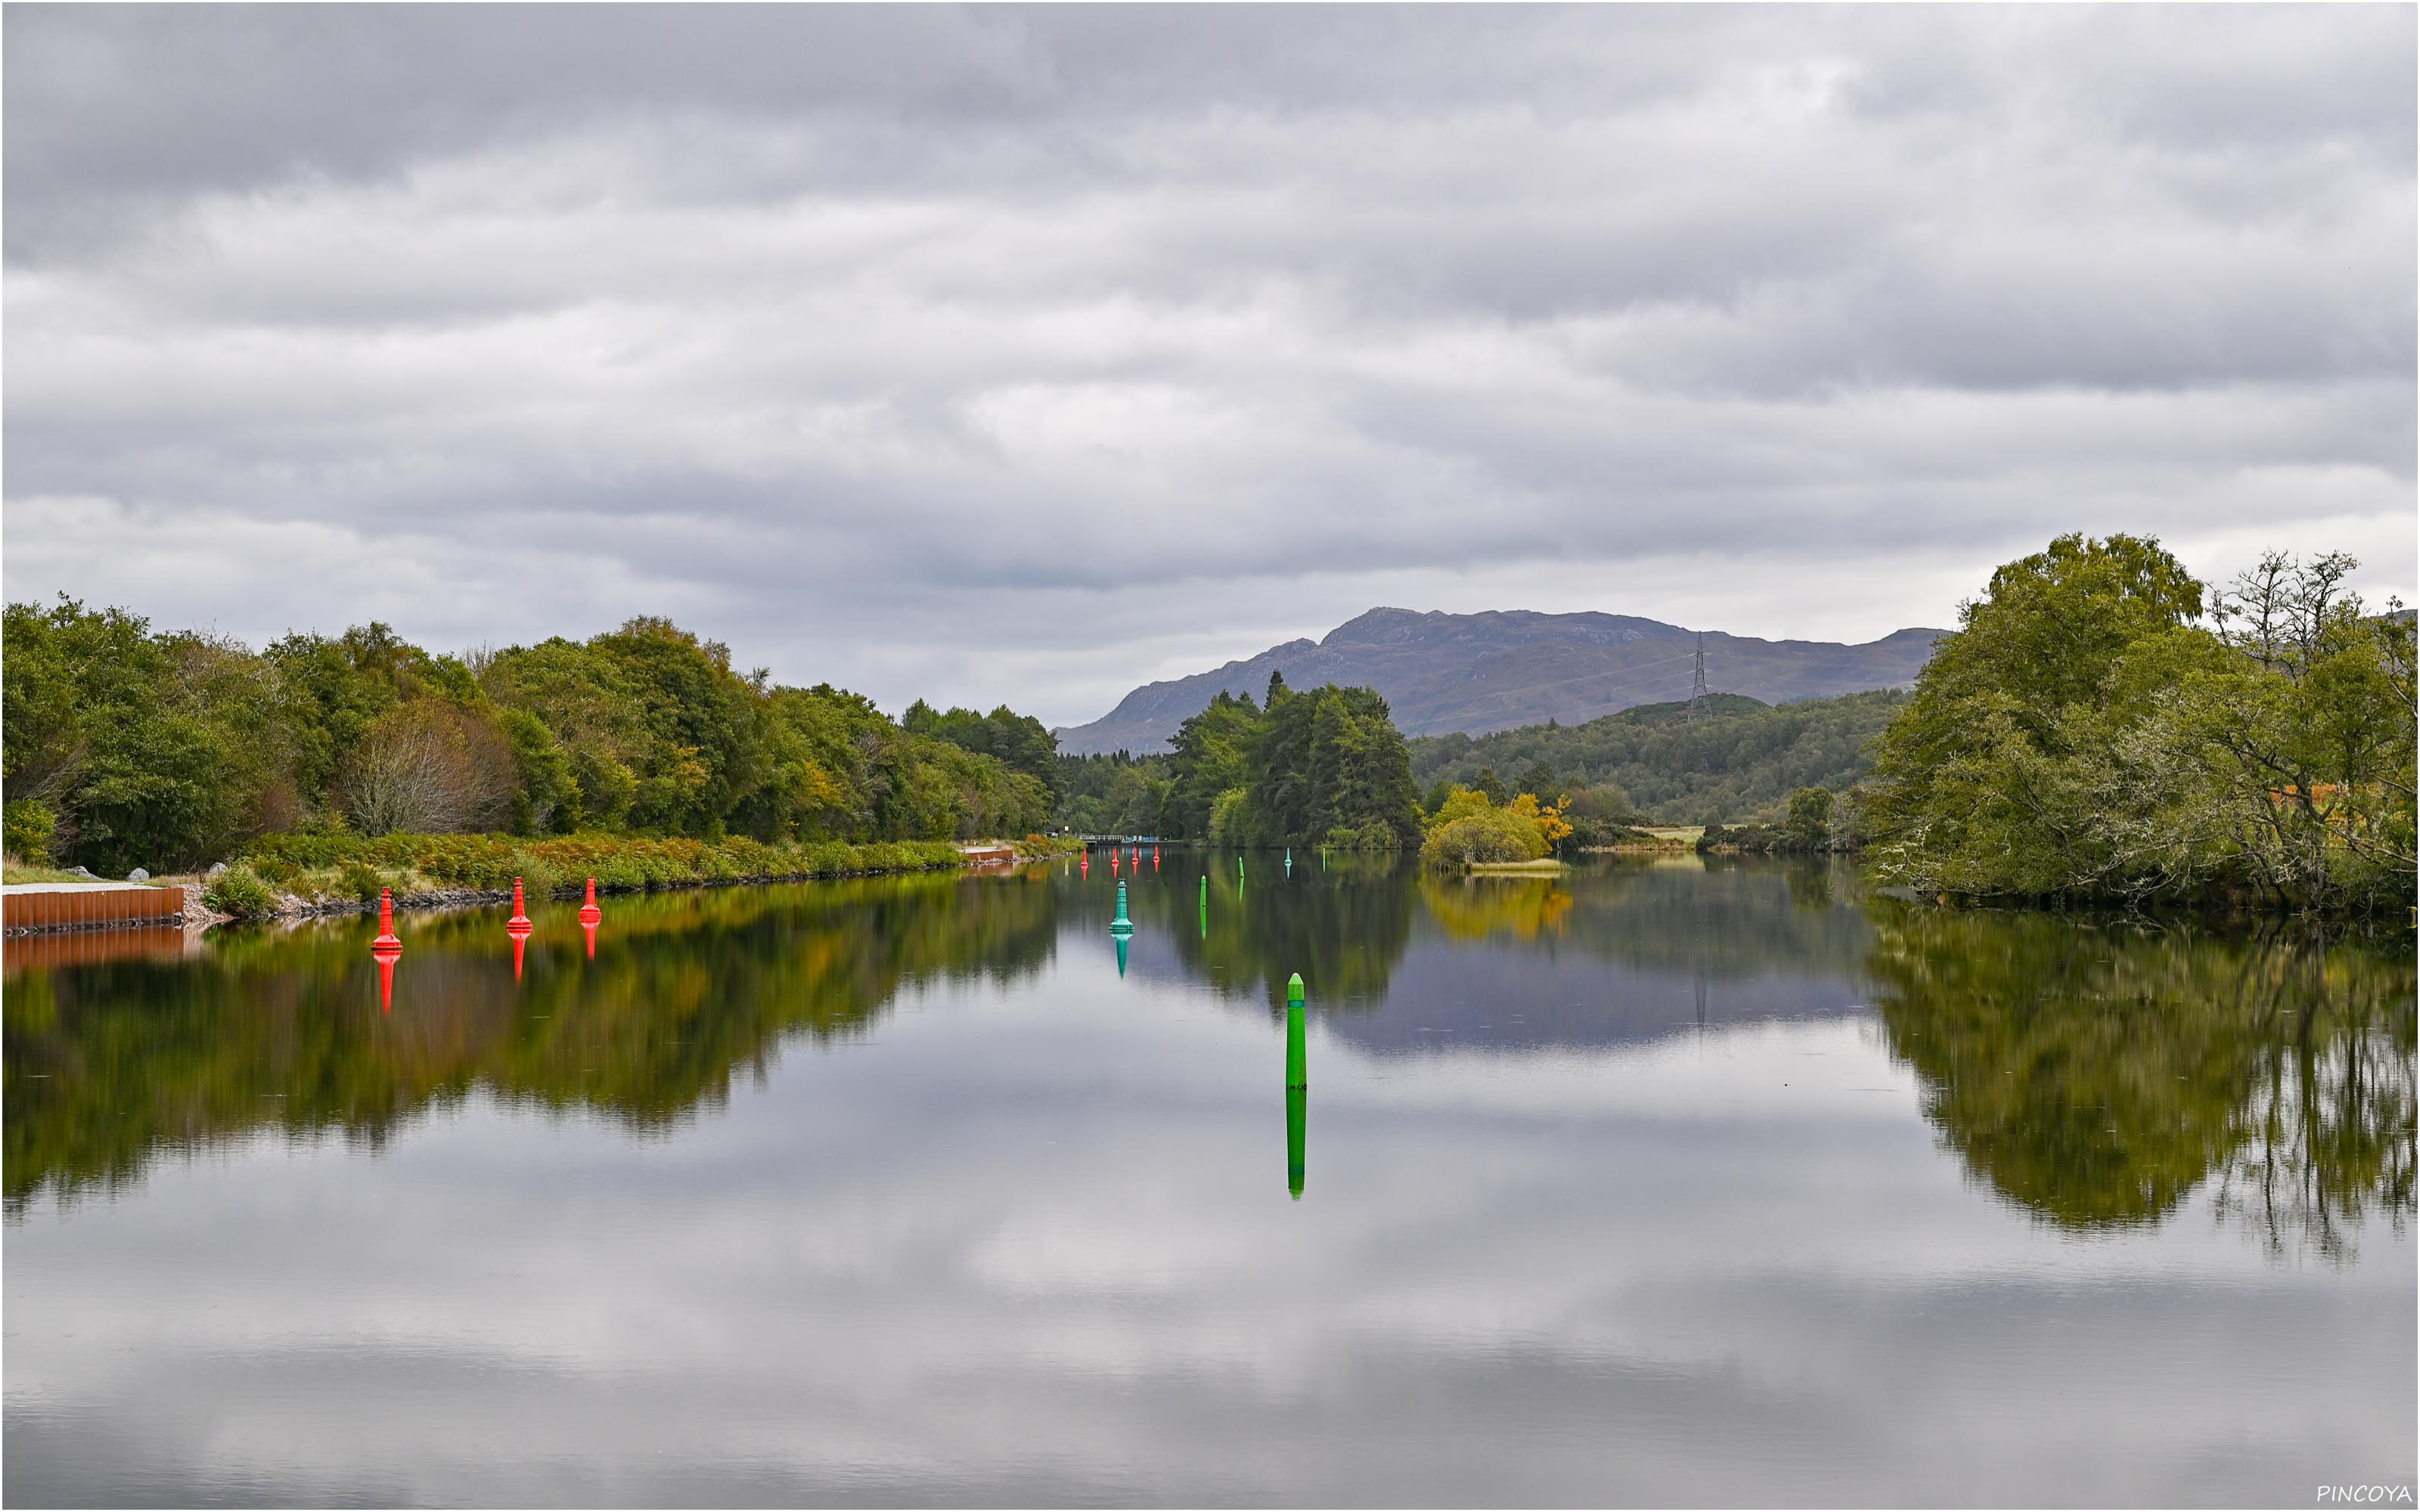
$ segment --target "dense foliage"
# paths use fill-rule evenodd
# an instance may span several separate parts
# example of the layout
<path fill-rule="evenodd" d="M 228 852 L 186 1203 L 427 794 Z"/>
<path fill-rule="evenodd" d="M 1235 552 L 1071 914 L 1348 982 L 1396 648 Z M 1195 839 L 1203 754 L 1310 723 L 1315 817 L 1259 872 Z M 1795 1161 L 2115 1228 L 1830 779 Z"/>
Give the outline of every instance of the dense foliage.
<path fill-rule="evenodd" d="M 461 657 L 427 653 L 377 623 L 334 636 L 290 634 L 256 653 L 233 640 L 190 633 L 153 633 L 145 620 L 117 609 L 92 610 L 64 596 L 54 606 L 8 605 L 5 627 L 7 832 L 12 854 L 88 865 L 105 874 L 188 868 L 230 854 L 256 836 L 294 832 L 377 835 L 504 831 L 528 836 L 594 832 L 767 842 L 888 841 L 1028 834 L 1047 822 L 1055 775 L 1047 731 L 1003 708 L 986 717 L 918 705 L 904 728 L 861 697 L 823 685 L 801 689 L 733 670 L 727 649 L 656 618 L 635 618 L 613 633 Z"/>
<path fill-rule="evenodd" d="M 1053 819 L 1054 826 L 1078 834 L 1153 835 L 1180 833 L 1174 829 L 1163 830 L 1161 810 L 1169 791 L 1166 755 L 1136 757 L 1123 752 L 1057 758 L 1059 806 Z"/>
<path fill-rule="evenodd" d="M 1885 877 L 1943 894 L 2133 902 L 2224 900 L 2269 907 L 2337 911 L 2403 908 L 2414 895 L 2413 626 L 2408 614 L 2371 615 L 2342 581 L 2355 563 L 2339 554 L 2304 562 L 2274 554 L 2223 591 L 2208 591 L 2152 540 L 2068 537 L 1995 573 L 1984 599 L 1969 605 L 1879 745 L 1874 784 L 1858 815 Z"/>
<path fill-rule="evenodd" d="M 1334 848 L 1390 850 L 1413 847 L 1420 836 L 1419 808 L 1405 744 L 1382 697 L 1370 688 L 1320 687 L 1297 693 L 1273 673 L 1264 702 L 1223 692 L 1177 730 L 1169 754 L 1137 758 L 1125 753 L 1060 758 L 1058 825 L 1082 833 L 1153 835 L 1236 845 L 1321 844 Z"/>
<path fill-rule="evenodd" d="M 1691 723 L 1685 702 L 1640 705 L 1574 727 L 1549 723 L 1474 737 L 1460 733 L 1415 739 L 1409 744 L 1414 771 L 1423 784 L 1479 784 L 1483 773 L 1521 773 L 1517 787 L 1544 797 L 1569 796 L 1575 815 L 1601 816 L 1609 823 L 1721 824 L 1760 815 L 1776 816 L 1793 790 L 1811 787 L 1844 792 L 1869 770 L 1869 745 L 1907 701 L 1904 692 L 1883 690 L 1771 706 L 1740 695 L 1714 695 L 1709 717 Z"/>
<path fill-rule="evenodd" d="M 1383 698 L 1371 688 L 1328 686 L 1295 693 L 1274 672 L 1263 703 L 1224 694 L 1179 727 L 1162 777 L 1146 778 L 1159 795 L 1158 833 L 1232 844 L 1317 844 L 1352 849 L 1388 850 L 1411 847 L 1419 840 L 1419 811 L 1405 745 Z"/>

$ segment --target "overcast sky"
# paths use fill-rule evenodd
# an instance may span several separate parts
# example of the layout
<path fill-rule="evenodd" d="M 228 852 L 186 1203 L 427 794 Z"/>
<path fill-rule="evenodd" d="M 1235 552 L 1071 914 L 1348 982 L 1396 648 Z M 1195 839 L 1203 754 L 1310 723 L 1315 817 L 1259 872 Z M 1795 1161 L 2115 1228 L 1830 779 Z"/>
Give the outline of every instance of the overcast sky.
<path fill-rule="evenodd" d="M 1951 618 L 1994 566 L 2064 531 L 2157 532 L 2205 577 L 2234 572 L 2265 546 L 2352 549 L 2366 591 L 2414 596 L 2415 12 L 2412 8 L 1340 9 L 87 8 L 9 6 L 5 12 L 5 581 L 10 599 L 70 594 L 252 639 L 380 618 L 437 649 L 592 634 L 641 611 L 670 614 L 785 680 L 1091 719 L 1128 688 L 1323 631 L 1368 608 L 1606 609 L 1742 634 L 1860 640 Z"/>

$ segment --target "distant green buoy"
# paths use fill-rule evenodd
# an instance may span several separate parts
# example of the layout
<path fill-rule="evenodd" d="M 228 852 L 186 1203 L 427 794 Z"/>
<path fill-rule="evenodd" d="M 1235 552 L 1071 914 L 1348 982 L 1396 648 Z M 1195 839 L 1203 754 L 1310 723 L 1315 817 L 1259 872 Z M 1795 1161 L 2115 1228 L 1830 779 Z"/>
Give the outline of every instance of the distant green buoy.
<path fill-rule="evenodd" d="M 1283 862 L 1285 874 L 1290 878 L 1292 867 L 1291 851 L 1289 846 L 1284 853 Z"/>
<path fill-rule="evenodd" d="M 1122 881 L 1118 884 L 1115 917 L 1109 928 L 1112 934 L 1121 936 L 1131 935 L 1136 928 L 1128 916 L 1127 888 L 1125 882 Z"/>

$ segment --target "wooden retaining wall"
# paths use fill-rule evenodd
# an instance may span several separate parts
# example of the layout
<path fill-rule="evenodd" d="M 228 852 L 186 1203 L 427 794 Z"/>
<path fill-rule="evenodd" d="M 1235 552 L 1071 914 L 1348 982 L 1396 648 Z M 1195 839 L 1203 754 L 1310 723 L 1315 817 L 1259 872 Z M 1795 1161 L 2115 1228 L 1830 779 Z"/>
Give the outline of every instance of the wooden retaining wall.
<path fill-rule="evenodd" d="M 108 888 L 9 891 L 0 902 L 6 931 L 66 931 L 121 928 L 182 920 L 186 890 L 181 887 L 127 887 Z"/>

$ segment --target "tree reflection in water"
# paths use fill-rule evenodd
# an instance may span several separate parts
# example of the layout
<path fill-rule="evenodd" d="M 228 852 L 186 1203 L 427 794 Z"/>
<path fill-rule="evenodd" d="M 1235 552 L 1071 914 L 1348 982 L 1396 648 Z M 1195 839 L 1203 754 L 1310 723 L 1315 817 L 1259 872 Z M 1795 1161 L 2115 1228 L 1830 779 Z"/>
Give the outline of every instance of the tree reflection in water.
<path fill-rule="evenodd" d="M 2409 951 L 2310 933 L 2238 935 L 2102 926 L 2036 913 L 1929 911 L 1882 901 L 1873 907 L 1877 937 L 1869 967 L 1889 1047 L 1921 1079 L 1924 1113 L 1977 1179 L 2050 1223 L 2078 1232 L 2159 1223 L 2206 1182 L 2221 1215 L 2247 1226 L 2274 1255 L 2308 1250 L 2339 1260 L 2350 1255 L 2347 1227 L 2375 1211 L 2399 1229 L 2413 1209 L 2415 976 Z"/>
<path fill-rule="evenodd" d="M 2111 927 L 2040 913 L 1936 911 L 1866 897 L 1850 868 L 1716 859 L 1612 863 L 1552 878 L 1435 879 L 1388 858 L 1351 856 L 1238 888 L 1231 857 L 1183 852 L 1130 887 L 1140 968 L 1185 978 L 1281 1020 L 1286 977 L 1302 973 L 1313 1008 L 1359 1054 L 1388 1054 L 1390 1029 L 1518 1006 L 1523 1047 L 1609 1053 L 1705 1023 L 1709 983 L 1729 1024 L 1764 1013 L 1876 1012 L 1888 1051 L 1918 1077 L 1922 1111 L 1978 1182 L 2061 1229 L 2084 1233 L 2161 1223 L 2198 1190 L 2276 1255 L 2350 1256 L 2352 1230 L 2374 1213 L 2399 1227 L 2414 1207 L 2414 968 L 2401 943 Z M 365 921 L 215 935 L 197 958 L 39 964 L 13 954 L 6 1003 L 6 1201 L 8 1211 L 133 1180 L 158 1152 L 197 1149 L 265 1129 L 380 1145 L 409 1119 L 480 1094 L 555 1112 L 593 1111 L 657 1138 L 726 1099 L 734 1074 L 764 1075 L 784 1041 L 861 1036 L 909 983 L 944 980 L 1019 980 L 1049 963 L 1062 932 L 1096 941 L 1111 908 L 1108 884 L 1031 869 L 983 878 L 946 875 L 661 894 L 617 902 L 594 961 L 584 957 L 565 907 L 546 909 L 520 983 L 496 911 L 410 919 L 394 1017 L 381 1018 Z"/>
<path fill-rule="evenodd" d="M 595 960 L 583 955 L 567 906 L 546 910 L 523 981 L 514 980 L 501 914 L 489 910 L 409 919 L 393 1017 L 380 1016 L 365 922 L 321 923 L 291 931 L 221 932 L 198 962 L 117 961 L 70 971 L 14 972 L 6 991 L 6 1205 L 12 1216 L 47 1190 L 64 1198 L 133 1180 L 160 1150 L 194 1150 L 270 1126 L 301 1139 L 332 1131 L 373 1147 L 428 1108 L 458 1104 L 475 1089 L 516 1103 L 601 1112 L 642 1133 L 661 1134 L 726 1099 L 734 1072 L 766 1073 L 778 1043 L 795 1034 L 824 1041 L 861 1033 L 906 984 L 923 980 L 1030 976 L 1049 959 L 1057 937 L 1052 890 L 1045 874 L 971 879 L 937 875 L 657 894 L 622 900 L 610 911 Z"/>

